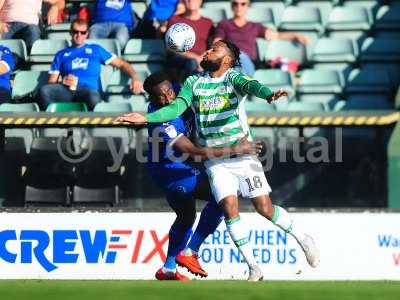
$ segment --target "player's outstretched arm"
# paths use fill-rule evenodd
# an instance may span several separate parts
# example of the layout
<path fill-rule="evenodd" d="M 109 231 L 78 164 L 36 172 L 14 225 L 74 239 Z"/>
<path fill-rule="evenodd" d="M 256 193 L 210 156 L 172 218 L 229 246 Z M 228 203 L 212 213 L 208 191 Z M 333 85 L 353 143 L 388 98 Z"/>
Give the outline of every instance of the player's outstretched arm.
<path fill-rule="evenodd" d="M 247 136 L 243 138 L 236 144 L 229 147 L 218 148 L 204 147 L 200 147 L 193 144 L 186 136 L 182 135 L 174 142 L 173 147 L 183 153 L 188 153 L 191 157 L 196 158 L 207 159 L 221 157 L 236 154 L 257 154 L 261 152 L 262 148 L 262 144 L 258 142 L 256 143 L 251 143 L 247 141 Z"/>
<path fill-rule="evenodd" d="M 282 89 L 278 91 L 274 92 L 270 89 L 256 80 L 242 75 L 238 75 L 233 79 L 233 83 L 236 89 L 240 91 L 244 94 L 253 95 L 262 99 L 266 99 L 268 103 L 272 102 L 283 96 L 288 96 L 288 93 Z"/>
<path fill-rule="evenodd" d="M 116 119 L 117 122 L 125 122 L 138 125 L 150 123 L 161 123 L 176 119 L 178 117 L 186 110 L 188 106 L 184 100 L 179 98 L 173 102 L 173 103 L 162 108 L 152 113 L 144 115 L 136 112 L 125 114 L 121 116 Z"/>

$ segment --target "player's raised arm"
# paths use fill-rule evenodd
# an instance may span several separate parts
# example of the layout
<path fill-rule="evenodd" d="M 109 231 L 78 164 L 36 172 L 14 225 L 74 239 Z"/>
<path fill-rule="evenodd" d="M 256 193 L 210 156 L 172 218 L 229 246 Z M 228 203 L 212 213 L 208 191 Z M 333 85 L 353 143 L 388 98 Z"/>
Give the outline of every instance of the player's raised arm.
<path fill-rule="evenodd" d="M 270 89 L 256 80 L 238 73 L 233 79 L 233 84 L 236 89 L 240 91 L 244 94 L 252 95 L 260 98 L 265 99 L 270 103 L 274 101 L 283 96 L 288 96 L 288 93 L 282 89 L 274 92 Z"/>

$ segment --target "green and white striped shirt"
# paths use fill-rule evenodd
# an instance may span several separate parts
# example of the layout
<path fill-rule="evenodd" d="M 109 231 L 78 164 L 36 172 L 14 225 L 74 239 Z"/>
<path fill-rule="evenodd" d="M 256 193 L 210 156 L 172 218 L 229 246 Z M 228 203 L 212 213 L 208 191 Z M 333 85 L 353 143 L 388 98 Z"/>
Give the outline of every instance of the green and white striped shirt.
<path fill-rule="evenodd" d="M 204 73 L 188 77 L 185 82 L 177 98 L 183 98 L 188 106 L 192 106 L 196 113 L 196 125 L 199 145 L 210 147 L 225 147 L 236 143 L 248 133 L 251 140 L 251 137 L 244 105 L 247 95 L 245 88 L 248 83 L 254 79 L 245 76 L 233 69 L 229 69 L 223 76 L 216 78 L 210 77 L 208 73 Z M 260 84 L 260 90 L 263 86 Z"/>

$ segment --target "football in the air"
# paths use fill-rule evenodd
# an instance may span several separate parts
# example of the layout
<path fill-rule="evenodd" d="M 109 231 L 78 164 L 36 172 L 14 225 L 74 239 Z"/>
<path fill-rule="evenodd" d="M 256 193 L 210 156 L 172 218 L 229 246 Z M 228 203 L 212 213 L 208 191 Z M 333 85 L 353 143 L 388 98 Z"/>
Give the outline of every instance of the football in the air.
<path fill-rule="evenodd" d="M 185 23 L 176 23 L 171 26 L 167 31 L 165 35 L 165 42 L 168 48 L 174 51 L 179 52 L 184 52 L 190 50 L 194 46 L 196 37 L 195 33 L 192 27 Z"/>

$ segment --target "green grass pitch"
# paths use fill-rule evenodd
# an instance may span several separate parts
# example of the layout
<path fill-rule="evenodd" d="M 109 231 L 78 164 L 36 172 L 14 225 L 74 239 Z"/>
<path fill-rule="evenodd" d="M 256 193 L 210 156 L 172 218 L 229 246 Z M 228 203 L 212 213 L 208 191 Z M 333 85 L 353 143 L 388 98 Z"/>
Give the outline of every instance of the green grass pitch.
<path fill-rule="evenodd" d="M 328 300 L 332 299 L 349 300 L 357 299 L 374 300 L 383 300 L 400 299 L 400 282 L 391 281 L 267 281 L 252 283 L 241 281 L 208 281 L 174 282 L 142 281 L 75 281 L 53 280 L 1 280 L 0 285 L 0 299 L 5 300 L 99 300 L 107 299 L 112 300 L 172 299 L 177 300 L 183 299 L 194 300 L 214 300 L 225 299 L 234 300 L 238 299 L 295 300 Z"/>

